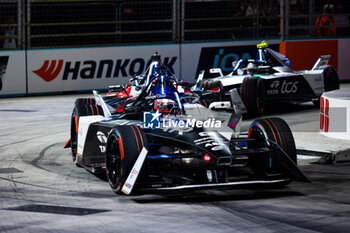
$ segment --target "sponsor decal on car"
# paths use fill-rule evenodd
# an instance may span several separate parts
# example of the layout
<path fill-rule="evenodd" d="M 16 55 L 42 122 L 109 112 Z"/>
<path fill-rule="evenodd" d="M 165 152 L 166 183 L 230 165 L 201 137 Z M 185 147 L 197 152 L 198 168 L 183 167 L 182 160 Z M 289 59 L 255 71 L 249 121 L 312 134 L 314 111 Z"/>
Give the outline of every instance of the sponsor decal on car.
<path fill-rule="evenodd" d="M 279 94 L 279 89 L 278 89 L 280 85 L 280 81 L 278 80 L 273 81 L 270 85 L 270 88 L 272 88 L 267 90 L 267 95 L 274 95 Z"/>
<path fill-rule="evenodd" d="M 282 94 L 286 94 L 295 93 L 298 91 L 298 86 L 297 86 L 299 82 L 298 81 L 292 82 L 287 82 L 285 79 L 282 84 L 281 91 Z"/>
<path fill-rule="evenodd" d="M 146 95 L 145 100 L 158 99 L 166 97 L 166 94 L 156 94 L 158 95 L 147 96 Z"/>
<path fill-rule="evenodd" d="M 195 145 L 199 146 L 200 145 L 204 145 L 204 147 L 211 147 L 212 152 L 213 151 L 216 151 L 223 150 L 223 145 L 222 145 L 220 140 L 217 140 L 217 134 L 213 132 L 200 132 L 199 135 L 202 138 L 194 140 Z"/>
<path fill-rule="evenodd" d="M 294 81 L 289 82 L 285 80 L 284 79 L 281 85 L 281 82 L 278 80 L 274 80 L 270 85 L 270 89 L 267 90 L 267 95 L 277 95 L 281 93 L 282 94 L 293 94 L 297 92 L 298 91 L 298 87 L 299 81 Z"/>
<path fill-rule="evenodd" d="M 101 143 L 107 143 L 107 138 L 103 132 L 99 131 L 98 131 L 96 135 L 98 139 Z"/>
<path fill-rule="evenodd" d="M 270 86 L 272 89 L 278 88 L 280 84 L 280 81 L 276 80 L 272 82 Z"/>
<path fill-rule="evenodd" d="M 96 136 L 98 139 L 103 145 L 99 145 L 100 150 L 102 153 L 106 152 L 106 148 L 107 138 L 103 132 L 99 131 L 96 134 Z"/>

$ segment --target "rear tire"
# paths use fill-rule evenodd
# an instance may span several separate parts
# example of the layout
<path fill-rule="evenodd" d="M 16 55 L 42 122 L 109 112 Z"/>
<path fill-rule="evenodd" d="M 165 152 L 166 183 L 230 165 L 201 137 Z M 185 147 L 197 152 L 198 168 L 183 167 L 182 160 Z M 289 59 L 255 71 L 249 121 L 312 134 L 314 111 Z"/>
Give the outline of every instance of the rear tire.
<path fill-rule="evenodd" d="M 113 191 L 117 194 L 122 194 L 122 188 L 127 178 L 139 155 L 143 147 L 147 147 L 147 140 L 145 135 L 143 131 L 140 127 L 132 125 L 127 125 L 123 126 L 118 126 L 113 129 L 108 138 L 105 161 L 106 167 L 106 175 L 109 183 Z"/>
<path fill-rule="evenodd" d="M 202 81 L 201 86 L 204 90 L 208 90 L 222 86 L 221 83 L 222 82 L 218 80 L 212 81 L 214 80 L 204 80 L 206 81 Z"/>
<path fill-rule="evenodd" d="M 256 140 L 248 143 L 248 148 L 254 148 L 269 147 L 270 144 L 267 139 L 272 141 L 276 143 L 281 149 L 285 151 L 290 159 L 297 165 L 297 156 L 295 144 L 293 136 L 291 131 L 287 123 L 283 119 L 279 118 L 267 118 L 265 119 L 260 119 L 256 120 L 251 124 L 248 135 L 248 138 L 253 138 Z M 270 153 L 269 158 L 255 158 L 249 162 L 254 173 L 257 174 L 261 174 L 267 171 L 279 171 L 281 168 L 281 161 L 279 153 Z"/>
<path fill-rule="evenodd" d="M 336 70 L 333 66 L 326 66 L 324 69 L 324 80 L 325 92 L 326 92 L 339 89 L 340 87 L 339 79 L 338 74 Z"/>
<path fill-rule="evenodd" d="M 254 76 L 250 76 L 245 78 L 244 79 L 241 86 L 240 93 L 241 97 L 246 108 L 249 116 L 259 116 L 263 114 L 265 106 L 265 97 L 263 81 L 258 77 Z"/>
<path fill-rule="evenodd" d="M 74 163 L 78 166 L 79 166 L 77 156 L 77 143 L 78 145 L 77 139 L 79 123 L 79 118 L 82 116 L 99 115 L 103 115 L 103 111 L 101 107 L 102 106 L 95 105 L 95 99 L 89 98 L 80 98 L 75 101 L 75 107 L 74 107 L 71 119 L 71 143 L 72 159 Z"/>
<path fill-rule="evenodd" d="M 201 83 L 201 87 L 205 90 L 211 91 L 210 90 L 215 88 L 219 88 L 219 91 L 217 92 L 218 96 L 217 97 L 220 101 L 223 100 L 224 100 L 225 96 L 224 88 L 221 82 L 222 81 L 216 80 L 206 80 Z"/>

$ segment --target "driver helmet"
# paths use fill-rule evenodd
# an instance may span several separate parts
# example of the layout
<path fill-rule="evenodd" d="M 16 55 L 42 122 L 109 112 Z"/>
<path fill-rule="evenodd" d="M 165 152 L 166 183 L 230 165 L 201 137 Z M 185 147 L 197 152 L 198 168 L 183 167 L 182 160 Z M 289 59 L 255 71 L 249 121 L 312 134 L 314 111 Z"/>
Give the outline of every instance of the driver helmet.
<path fill-rule="evenodd" d="M 156 99 L 154 102 L 154 106 L 155 110 L 161 112 L 163 114 L 169 114 L 172 109 L 176 107 L 177 107 L 177 105 L 175 101 L 170 99 Z"/>
<path fill-rule="evenodd" d="M 250 62 L 249 64 L 248 62 L 247 69 L 248 74 L 252 75 L 256 69 L 257 68 L 256 64 L 255 64 L 252 62 Z"/>

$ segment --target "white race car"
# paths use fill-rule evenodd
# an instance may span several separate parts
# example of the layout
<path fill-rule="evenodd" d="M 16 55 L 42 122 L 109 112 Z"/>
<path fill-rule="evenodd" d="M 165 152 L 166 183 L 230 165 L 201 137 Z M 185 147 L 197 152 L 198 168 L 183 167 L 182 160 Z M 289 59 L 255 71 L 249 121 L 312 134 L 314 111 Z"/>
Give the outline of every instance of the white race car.
<path fill-rule="evenodd" d="M 226 101 L 233 109 L 237 113 L 246 113 L 257 116 L 262 114 L 266 105 L 276 102 L 304 102 L 313 101 L 315 105 L 319 104 L 319 99 L 323 92 L 339 89 L 339 78 L 336 69 L 332 66 L 328 64 L 330 55 L 321 56 L 317 61 L 311 70 L 295 71 L 289 65 L 289 60 L 283 55 L 267 47 L 267 43 L 265 41 L 257 45 L 257 56 L 255 60 L 240 60 L 233 62 L 233 72 L 224 76 L 220 68 L 209 69 L 211 73 L 219 73 L 221 76 L 201 81 L 201 87 L 206 90 L 216 88 L 220 88 L 224 94 L 220 99 L 220 102 Z"/>

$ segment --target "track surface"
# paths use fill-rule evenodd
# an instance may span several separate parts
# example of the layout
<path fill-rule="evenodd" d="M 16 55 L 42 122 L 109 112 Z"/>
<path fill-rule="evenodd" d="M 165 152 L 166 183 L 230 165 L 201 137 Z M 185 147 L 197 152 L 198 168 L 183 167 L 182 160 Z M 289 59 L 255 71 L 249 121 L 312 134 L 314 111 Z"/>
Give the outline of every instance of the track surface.
<path fill-rule="evenodd" d="M 204 191 L 188 194 L 165 196 L 159 195 L 117 196 L 111 191 L 107 182 L 81 168 L 77 168 L 71 161 L 70 149 L 62 149 L 69 136 L 70 117 L 76 95 L 0 99 L 0 232 L 314 232 L 345 232 L 350 230 L 350 164 L 326 165 L 310 165 L 301 167 L 314 183 L 292 183 L 285 189 L 259 190 Z M 293 130 L 317 130 L 318 110 L 311 105 L 304 105 L 299 107 L 287 106 L 277 112 L 270 111 L 269 115 L 279 115 L 289 123 Z M 243 128 L 248 126 L 251 120 L 244 120 Z"/>

